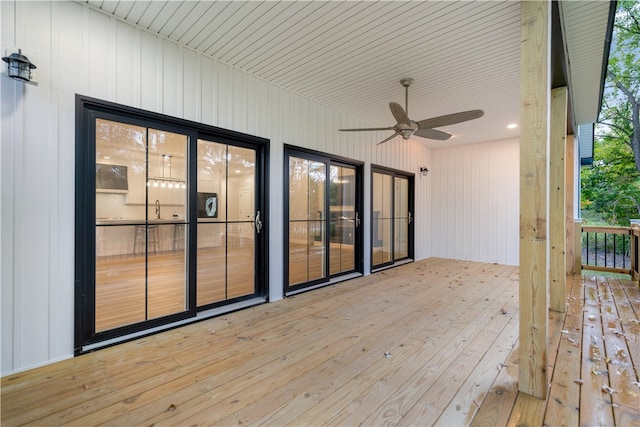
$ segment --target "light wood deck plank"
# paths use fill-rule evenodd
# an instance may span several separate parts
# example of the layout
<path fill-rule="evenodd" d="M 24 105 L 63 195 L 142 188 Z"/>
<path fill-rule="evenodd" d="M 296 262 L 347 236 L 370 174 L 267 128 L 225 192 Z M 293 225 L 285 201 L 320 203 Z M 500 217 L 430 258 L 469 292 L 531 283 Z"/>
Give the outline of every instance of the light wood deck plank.
<path fill-rule="evenodd" d="M 549 425 L 578 425 L 579 419 L 581 363 L 574 363 L 581 358 L 584 287 L 579 277 L 568 278 L 567 309 L 562 329 L 555 334 L 560 340 L 555 361 L 550 361 L 554 367 L 551 388 L 545 415 L 545 422 Z"/>
<path fill-rule="evenodd" d="M 600 314 L 598 288 L 595 276 L 586 275 L 584 281 L 585 287 L 584 315 L 582 344 L 581 401 L 580 425 L 587 426 L 599 425 L 604 426 L 614 425 L 611 396 L 602 390 L 603 386 L 610 386 L 607 376 L 607 366 L 605 360 L 606 356 L 603 342 L 602 321 Z"/>

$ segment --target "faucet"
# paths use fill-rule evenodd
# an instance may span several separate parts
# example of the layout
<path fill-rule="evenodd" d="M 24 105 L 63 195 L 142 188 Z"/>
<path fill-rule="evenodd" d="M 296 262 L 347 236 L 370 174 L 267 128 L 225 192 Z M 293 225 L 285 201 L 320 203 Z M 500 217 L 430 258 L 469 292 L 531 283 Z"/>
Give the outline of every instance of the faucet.
<path fill-rule="evenodd" d="M 155 208 L 157 220 L 161 218 L 160 209 L 160 204 L 159 200 L 156 200 L 155 203 Z"/>

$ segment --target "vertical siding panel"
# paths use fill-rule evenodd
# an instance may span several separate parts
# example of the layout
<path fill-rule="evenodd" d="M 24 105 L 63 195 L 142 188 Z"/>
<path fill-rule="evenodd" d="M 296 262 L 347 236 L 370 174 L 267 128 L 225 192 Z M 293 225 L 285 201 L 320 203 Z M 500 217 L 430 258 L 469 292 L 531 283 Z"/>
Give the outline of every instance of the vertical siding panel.
<path fill-rule="evenodd" d="M 217 121 L 216 119 L 217 125 L 224 128 L 228 128 L 232 126 L 230 109 L 231 111 L 231 80 L 230 69 L 228 65 L 220 63 L 217 63 L 218 76 L 216 80 L 217 88 Z"/>
<path fill-rule="evenodd" d="M 230 67 L 230 79 L 229 83 L 231 87 L 229 102 L 231 106 L 231 129 L 242 132 L 246 132 L 247 124 L 246 117 L 245 94 L 244 73 Z"/>
<path fill-rule="evenodd" d="M 137 32 L 135 28 L 122 22 L 115 20 L 116 34 L 115 60 L 116 82 L 116 102 L 127 105 L 139 106 L 139 79 L 135 77 L 140 75 L 140 67 L 138 45 L 139 44 L 132 42 L 137 39 L 136 34 Z"/>
<path fill-rule="evenodd" d="M 163 49 L 162 68 L 163 72 L 162 81 L 163 90 L 162 95 L 162 112 L 165 114 L 182 117 L 183 111 L 183 99 L 182 95 L 183 89 L 180 83 L 182 78 L 182 60 L 181 49 L 174 43 L 166 40 L 162 40 Z"/>
<path fill-rule="evenodd" d="M 50 334 L 51 298 L 54 284 L 50 275 L 55 254 L 50 254 L 50 246 L 55 236 L 50 224 L 57 216 L 42 215 L 51 209 L 51 192 L 56 190 L 55 176 L 56 168 L 50 157 L 56 148 L 55 138 L 51 140 L 50 135 L 56 133 L 50 114 L 51 79 L 49 37 L 51 29 L 49 16 L 51 4 L 17 2 L 16 7 L 17 32 L 15 41 L 27 52 L 32 51 L 38 54 L 29 58 L 38 64 L 38 87 L 11 81 L 12 90 L 8 91 L 9 96 L 14 96 L 16 108 L 13 117 L 15 128 L 12 144 L 14 151 L 13 168 L 15 205 L 13 209 L 15 222 L 14 235 L 14 331 L 8 338 L 15 337 L 13 359 L 24 366 L 31 366 L 50 356 Z"/>
<path fill-rule="evenodd" d="M 182 75 L 183 89 L 182 93 L 183 117 L 189 120 L 200 121 L 201 115 L 199 106 L 200 104 L 201 89 L 199 85 L 199 72 L 200 68 L 198 62 L 198 55 L 194 52 L 188 49 L 180 48 L 183 58 Z M 174 82 L 177 87 L 179 81 Z"/>
<path fill-rule="evenodd" d="M 201 56 L 201 62 L 200 85 L 201 89 L 200 100 L 200 121 L 206 124 L 215 125 L 216 108 L 215 95 L 216 88 L 214 66 L 214 61 L 208 57 L 204 56 Z"/>
<path fill-rule="evenodd" d="M 116 64 L 115 49 L 113 45 L 113 40 L 115 40 L 115 33 L 114 29 L 116 21 L 100 13 L 93 11 L 89 11 L 89 17 L 90 21 L 89 25 L 90 29 L 88 40 L 89 40 L 88 61 L 89 90 L 91 95 L 100 98 L 111 100 L 115 100 L 116 70 Z"/>
<path fill-rule="evenodd" d="M 60 89 L 52 92 L 52 110 L 57 110 L 57 121 L 53 112 L 52 125 L 57 129 L 50 134 L 56 143 L 52 143 L 51 159 L 55 159 L 56 171 L 50 182 L 56 187 L 51 192 L 51 211 L 55 213 L 50 220 L 52 241 L 50 246 L 51 258 L 51 289 L 49 335 L 51 341 L 49 359 L 56 360 L 67 357 L 73 346 L 73 335 L 64 332 L 74 330 L 74 287 L 72 278 L 74 274 L 74 241 L 68 237 L 74 235 L 74 216 L 69 214 L 68 208 L 75 205 L 73 188 L 75 173 L 72 166 L 75 161 L 75 98 L 74 93 L 88 94 L 88 77 L 82 68 L 67 64 L 82 64 L 85 58 L 83 46 L 86 42 L 86 35 L 78 36 L 77 26 L 84 27 L 83 6 L 70 2 L 52 2 L 52 11 L 51 82 Z"/>
<path fill-rule="evenodd" d="M 271 98 L 271 89 L 269 83 L 263 80 L 259 79 L 257 81 L 257 91 L 259 94 L 258 107 L 259 114 L 256 133 L 260 136 L 268 138 L 271 138 L 270 124 L 272 123 L 272 111 L 271 107 L 272 103 Z"/>
<path fill-rule="evenodd" d="M 253 135 L 258 134 L 258 131 L 261 111 L 265 111 L 260 109 L 262 92 L 261 93 L 258 89 L 257 77 L 247 74 L 245 80 L 245 91 L 246 97 L 244 102 L 247 113 L 247 120 L 246 132 Z"/>
<path fill-rule="evenodd" d="M 159 38 L 143 30 L 140 34 L 141 55 L 140 60 L 140 92 L 141 100 L 140 104 L 141 108 L 156 112 L 160 110 L 162 95 L 162 44 Z"/>
<path fill-rule="evenodd" d="M 325 151 L 330 153 L 334 152 L 328 149 L 328 147 L 326 135 L 329 128 L 327 121 L 327 108 L 314 102 L 316 109 L 315 116 L 315 120 L 317 124 L 315 133 L 316 133 L 317 146 L 319 150 Z"/>

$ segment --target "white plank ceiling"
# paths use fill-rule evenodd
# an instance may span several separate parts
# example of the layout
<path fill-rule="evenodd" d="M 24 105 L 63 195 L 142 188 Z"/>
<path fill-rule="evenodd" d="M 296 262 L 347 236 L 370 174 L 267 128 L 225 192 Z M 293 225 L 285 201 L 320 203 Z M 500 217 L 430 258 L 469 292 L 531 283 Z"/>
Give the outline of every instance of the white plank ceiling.
<path fill-rule="evenodd" d="M 377 126 L 391 126 L 395 124 L 387 103 L 394 101 L 404 105 L 404 89 L 399 82 L 400 78 L 411 77 L 415 80 L 409 90 L 409 116 L 415 120 L 471 109 L 483 109 L 486 116 L 473 121 L 440 129 L 455 135 L 448 143 L 419 139 L 432 147 L 503 139 L 518 136 L 518 130 L 506 129 L 508 123 L 519 123 L 520 5 L 517 1 L 460 2 L 456 1 L 189 1 L 115 1 L 87 0 L 91 6 L 287 89 Z M 581 9 L 577 2 L 568 13 L 580 29 Z M 589 31 L 583 31 L 579 41 L 588 43 Z M 602 58 L 602 41 L 592 56 Z M 595 19 L 603 20 L 599 9 Z"/>

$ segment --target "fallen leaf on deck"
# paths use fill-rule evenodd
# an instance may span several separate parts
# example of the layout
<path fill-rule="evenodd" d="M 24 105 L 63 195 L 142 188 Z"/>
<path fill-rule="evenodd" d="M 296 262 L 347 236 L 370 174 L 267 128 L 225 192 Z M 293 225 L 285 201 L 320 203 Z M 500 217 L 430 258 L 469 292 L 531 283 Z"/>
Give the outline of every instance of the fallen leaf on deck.
<path fill-rule="evenodd" d="M 215 330 L 210 330 L 209 333 L 213 335 L 214 333 L 215 335 Z"/>
<path fill-rule="evenodd" d="M 607 393 L 612 394 L 616 393 L 617 391 L 613 389 L 607 385 L 606 384 L 601 387 L 602 391 Z"/>
<path fill-rule="evenodd" d="M 567 330 L 562 330 L 561 333 L 563 334 L 567 334 L 570 332 Z"/>
<path fill-rule="evenodd" d="M 389 352 L 385 352 L 384 355 L 386 358 L 391 358 L 391 353 Z"/>
<path fill-rule="evenodd" d="M 573 381 L 576 383 L 581 385 L 585 382 L 581 379 L 577 379 Z"/>
<path fill-rule="evenodd" d="M 176 406 L 175 404 L 171 404 L 167 409 L 167 411 L 175 411 L 177 407 Z"/>
<path fill-rule="evenodd" d="M 503 308 L 502 307 L 501 312 L 503 315 L 507 315 L 510 313 L 507 311 Z"/>
<path fill-rule="evenodd" d="M 575 343 L 575 340 L 569 337 L 567 337 L 567 341 L 571 343 Z"/>

